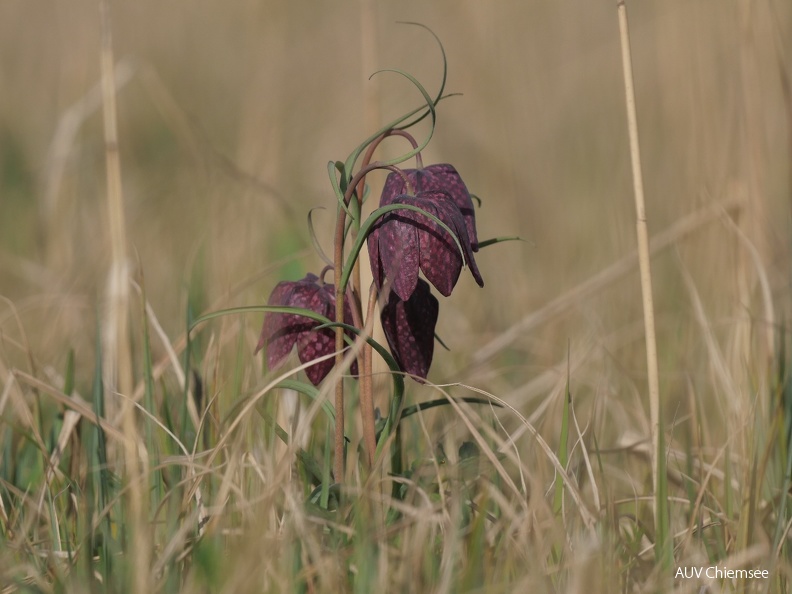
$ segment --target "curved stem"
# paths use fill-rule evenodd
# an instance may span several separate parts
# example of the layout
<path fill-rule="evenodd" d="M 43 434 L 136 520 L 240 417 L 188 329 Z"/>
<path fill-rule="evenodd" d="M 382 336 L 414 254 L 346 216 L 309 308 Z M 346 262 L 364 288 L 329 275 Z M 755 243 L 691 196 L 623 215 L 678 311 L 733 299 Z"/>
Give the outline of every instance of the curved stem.
<path fill-rule="evenodd" d="M 370 165 L 374 152 L 384 139 L 390 136 L 401 136 L 407 139 L 410 143 L 413 149 L 417 149 L 419 145 L 413 136 L 408 132 L 404 130 L 390 128 L 381 134 L 381 135 L 371 142 L 366 151 L 361 166 L 361 171 L 364 171 Z M 361 279 L 359 259 L 355 261 L 352 279 L 353 291 L 357 293 L 359 299 L 362 303 Z M 357 183 L 356 192 L 360 206 L 359 212 L 362 217 L 362 201 L 365 191 L 365 181 L 366 175 L 363 175 Z M 400 169 L 399 171 L 405 182 L 406 187 L 409 193 L 413 194 L 414 190 L 406 176 Z M 416 164 L 419 169 L 423 167 L 421 154 L 419 151 L 416 155 Z"/>
<path fill-rule="evenodd" d="M 344 296 L 346 289 L 346 282 L 342 282 L 342 272 L 344 256 L 344 234 L 346 219 L 346 209 L 353 195 L 357 196 L 360 205 L 361 195 L 355 193 L 356 186 L 365 178 L 367 173 L 382 166 L 375 163 L 361 168 L 348 184 L 343 199 L 343 204 L 339 205 L 336 224 L 336 229 L 334 241 L 334 273 L 336 308 L 335 322 L 344 323 Z M 336 415 L 335 424 L 334 447 L 334 469 L 335 481 L 341 484 L 344 480 L 345 464 L 344 447 L 345 443 L 344 434 L 345 422 L 343 378 L 339 376 L 336 381 L 334 398 Z M 343 327 L 336 327 L 335 332 L 335 364 L 338 369 L 343 364 L 344 332 Z M 358 299 L 353 299 L 352 307 L 356 308 L 358 319 L 363 318 Z M 359 370 L 365 373 L 364 369 Z"/>
<path fill-rule="evenodd" d="M 409 181 L 401 170 L 392 165 L 376 162 L 365 164 L 350 180 L 343 197 L 343 204 L 339 203 L 334 241 L 334 272 L 336 307 L 335 321 L 342 325 L 344 321 L 344 296 L 351 270 L 345 275 L 343 270 L 344 258 L 344 245 L 347 208 L 354 195 L 358 201 L 360 214 L 362 210 L 362 189 L 358 192 L 358 187 L 362 188 L 367 174 L 376 169 L 387 169 L 400 173 L 404 178 L 408 191 L 413 191 Z M 343 377 L 338 376 L 335 387 L 335 403 L 336 415 L 334 453 L 334 472 L 336 482 L 343 483 L 345 464 L 344 447 L 345 443 L 344 434 L 345 422 Z M 339 367 L 343 364 L 344 329 L 338 325 L 335 330 L 335 365 Z M 372 405 L 371 418 L 373 423 L 373 398 L 369 381 L 365 380 L 362 389 L 370 391 L 363 397 Z M 361 305 L 358 294 L 353 297 L 351 306 L 357 311 L 353 315 L 357 315 L 358 319 L 362 319 Z M 366 362 L 361 362 L 363 376 L 370 375 L 370 370 L 365 369 Z M 366 158 L 370 159 L 371 155 L 367 152 Z M 353 280 L 353 295 L 355 281 Z M 374 454 L 369 454 L 371 460 Z M 387 132 L 381 136 L 386 137 Z"/>
<path fill-rule="evenodd" d="M 362 369 L 360 379 L 360 407 L 365 446 L 369 467 L 372 469 L 376 452 L 376 432 L 374 414 L 373 381 L 373 349 L 367 341 L 363 347 L 362 354 L 360 358 Z M 366 324 L 363 335 L 364 339 L 373 334 L 374 316 L 378 296 L 376 286 L 373 281 L 369 293 L 369 298 L 366 316 Z"/>
<path fill-rule="evenodd" d="M 374 152 L 381 142 L 387 137 L 396 135 L 406 138 L 410 143 L 413 149 L 417 149 L 419 145 L 413 136 L 404 130 L 392 128 L 384 132 L 369 145 L 363 159 L 361 170 L 365 169 L 371 161 Z M 358 196 L 363 196 L 365 177 L 360 180 L 357 188 Z M 415 155 L 417 168 L 423 168 L 421 153 L 419 152 Z"/>
<path fill-rule="evenodd" d="M 335 420 L 334 451 L 334 472 L 335 482 L 340 483 L 344 482 L 344 470 L 345 466 L 344 453 L 344 431 L 345 423 L 343 378 L 339 376 L 336 381 L 334 402 L 336 415 Z M 344 295 L 345 289 L 341 281 L 341 272 L 343 259 L 344 227 L 346 211 L 340 206 L 338 210 L 334 250 L 334 276 L 336 311 L 335 322 L 344 322 Z M 344 328 L 336 327 L 335 332 L 335 366 L 340 369 L 343 359 L 344 337 Z"/>

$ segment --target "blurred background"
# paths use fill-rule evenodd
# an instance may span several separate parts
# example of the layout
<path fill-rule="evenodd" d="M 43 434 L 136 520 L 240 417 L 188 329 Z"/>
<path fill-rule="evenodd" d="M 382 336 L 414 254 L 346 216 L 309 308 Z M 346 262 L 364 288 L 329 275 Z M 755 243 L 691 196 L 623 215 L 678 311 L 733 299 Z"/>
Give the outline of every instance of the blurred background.
<path fill-rule="evenodd" d="M 412 20 L 430 27 L 443 42 L 448 60 L 448 91 L 462 94 L 440 103 L 435 134 L 423 162 L 451 162 L 483 204 L 477 213 L 480 238 L 517 234 L 525 240 L 488 247 L 476 256 L 486 284 L 480 290 L 466 271 L 452 298 L 442 300 L 438 332 L 452 351 L 437 350 L 432 380 L 460 381 L 484 388 L 531 412 L 533 399 L 563 385 L 570 360 L 574 390 L 604 398 L 635 398 L 645 390 L 642 313 L 637 268 L 609 277 L 593 292 L 580 287 L 635 250 L 635 221 L 615 2 L 343 1 L 320 3 L 240 0 L 236 2 L 141 2 L 111 2 L 118 94 L 119 141 L 126 221 L 134 277 L 144 279 L 148 298 L 168 337 L 183 333 L 187 294 L 196 293 L 199 309 L 262 304 L 280 278 L 296 279 L 323 266 L 312 250 L 305 214 L 312 207 L 319 240 L 329 254 L 335 204 L 326 169 L 328 160 L 340 160 L 379 126 L 421 103 L 421 96 L 402 76 L 373 71 L 396 67 L 415 75 L 433 95 L 441 84 L 442 60 L 437 43 L 424 29 L 397 23 Z M 748 351 L 764 343 L 765 333 L 788 310 L 789 284 L 792 5 L 782 1 L 665 0 L 628 3 L 649 228 L 652 237 L 670 228 L 673 241 L 652 260 L 663 390 L 673 402 L 691 381 L 710 391 L 710 359 L 692 295 L 697 295 L 714 336 L 727 342 L 740 315 L 749 319 Z M 0 4 L 0 358 L 8 366 L 26 366 L 29 353 L 40 363 L 62 369 L 72 347 L 83 386 L 90 381 L 97 313 L 102 301 L 109 263 L 104 144 L 100 95 L 100 21 L 97 1 L 6 0 Z M 243 343 L 254 348 L 262 317 L 249 315 L 243 322 Z M 709 207 L 708 216 L 677 236 L 672 226 Z M 766 278 L 774 309 L 771 319 L 761 280 Z M 404 148 L 396 138 L 384 148 L 387 157 Z M 371 177 L 374 197 L 385 178 Z"/>

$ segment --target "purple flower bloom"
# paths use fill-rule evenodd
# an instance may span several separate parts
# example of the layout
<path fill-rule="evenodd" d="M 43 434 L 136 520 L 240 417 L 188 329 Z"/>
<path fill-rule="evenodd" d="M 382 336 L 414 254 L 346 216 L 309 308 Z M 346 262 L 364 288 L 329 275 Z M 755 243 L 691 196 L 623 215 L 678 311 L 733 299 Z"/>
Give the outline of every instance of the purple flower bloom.
<path fill-rule="evenodd" d="M 405 372 L 426 379 L 432 361 L 434 346 L 434 332 L 438 316 L 439 306 L 437 299 L 431 294 L 428 283 L 419 279 L 415 290 L 407 301 L 402 300 L 395 292 L 391 292 L 381 314 L 381 319 L 384 332 L 392 353 L 400 368 Z"/>
<path fill-rule="evenodd" d="M 449 164 L 433 164 L 421 169 L 406 169 L 402 171 L 413 186 L 416 193 L 423 191 L 440 191 L 445 192 L 451 197 L 463 216 L 471 247 L 474 252 L 478 251 L 478 242 L 475 221 L 474 207 L 469 191 L 455 168 Z M 391 172 L 386 179 L 382 194 L 384 200 L 386 196 L 390 198 L 407 193 L 403 176 L 395 172 Z"/>
<path fill-rule="evenodd" d="M 386 276 L 392 283 L 392 289 L 402 301 L 407 301 L 416 289 L 419 268 L 442 295 L 449 296 L 458 279 L 463 265 L 463 259 L 455 241 L 442 226 L 420 213 L 404 209 L 389 212 L 378 220 L 367 240 L 373 276 L 378 288 L 382 289 Z M 398 195 L 383 192 L 379 206 L 398 203 L 416 206 L 433 215 L 449 227 L 461 244 L 465 260 L 478 284 L 483 287 L 483 280 L 474 260 L 472 247 L 463 215 L 451 196 L 443 190 L 420 191 L 414 196 L 404 194 Z"/>
<path fill-rule="evenodd" d="M 296 343 L 300 362 L 306 363 L 335 351 L 335 334 L 333 329 L 314 330 L 320 323 L 307 317 L 299 315 L 266 312 L 264 322 L 255 353 L 266 346 L 268 367 L 273 369 L 281 365 Z M 307 309 L 322 315 L 331 320 L 335 320 L 335 291 L 333 285 L 320 282 L 318 277 L 310 273 L 301 281 L 283 281 L 276 286 L 269 299 L 268 304 L 274 306 L 283 306 Z M 335 361 L 331 358 L 306 368 L 308 379 L 317 386 L 328 374 L 333 367 Z M 344 315 L 345 323 L 352 324 L 351 306 L 345 298 Z M 357 362 L 350 367 L 353 375 L 357 375 Z"/>

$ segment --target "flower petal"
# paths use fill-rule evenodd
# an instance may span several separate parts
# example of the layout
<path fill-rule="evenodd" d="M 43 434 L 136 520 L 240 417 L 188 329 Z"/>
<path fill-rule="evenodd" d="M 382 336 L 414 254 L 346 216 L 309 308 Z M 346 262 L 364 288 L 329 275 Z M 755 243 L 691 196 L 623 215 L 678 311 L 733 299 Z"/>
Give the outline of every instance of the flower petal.
<path fill-rule="evenodd" d="M 385 305 L 382 310 L 381 319 L 385 334 L 392 353 L 403 372 L 426 379 L 432 361 L 434 346 L 434 333 L 439 310 L 438 300 L 431 294 L 428 283 L 419 279 L 415 290 L 408 300 L 402 300 L 395 292 L 391 292 Z"/>
<path fill-rule="evenodd" d="M 373 279 L 378 289 L 381 289 L 384 282 L 384 273 L 380 257 L 379 248 L 379 239 L 381 223 L 376 223 L 366 239 L 369 254 L 369 258 Z"/>
<path fill-rule="evenodd" d="M 333 329 L 314 330 L 318 323 L 313 319 L 300 315 L 267 312 L 256 352 L 267 346 L 267 366 L 273 370 L 283 363 L 296 343 L 300 362 L 307 363 L 335 351 L 335 337 Z M 309 273 L 301 281 L 285 281 L 278 284 L 273 291 L 268 301 L 268 305 L 302 308 L 315 312 L 331 320 L 335 319 L 335 290 L 333 285 L 321 283 L 318 277 Z M 315 386 L 326 377 L 334 365 L 334 359 L 329 359 L 306 368 L 306 375 Z M 353 321 L 349 298 L 344 299 L 344 321 L 351 325 Z M 354 375 L 358 374 L 357 362 L 353 362 L 350 372 Z M 354 333 L 346 332 L 349 336 L 354 338 Z"/>
<path fill-rule="evenodd" d="M 380 206 L 401 203 L 418 207 L 440 220 L 456 238 L 450 237 L 448 231 L 434 220 L 414 211 L 407 210 L 390 212 L 382 217 L 369 237 L 369 253 L 374 280 L 381 290 L 386 277 L 391 279 L 393 291 L 403 300 L 408 300 L 415 290 L 419 269 L 443 296 L 449 296 L 457 282 L 464 264 L 468 265 L 476 282 L 483 287 L 483 280 L 473 255 L 478 248 L 472 199 L 456 169 L 448 164 L 437 164 L 421 169 L 410 169 L 389 174 L 380 199 Z M 414 187 L 415 195 L 406 194 L 405 176 Z"/>
<path fill-rule="evenodd" d="M 317 325 L 314 321 L 309 328 L 301 332 L 298 339 L 298 355 L 301 362 L 306 363 L 335 351 L 335 340 L 334 331 L 330 329 L 325 329 L 317 331 L 312 329 Z M 335 303 L 334 290 L 331 285 L 322 285 L 312 296 L 307 308 L 326 317 L 332 321 L 335 317 Z M 325 378 L 332 369 L 335 361 L 332 358 L 316 363 L 305 370 L 308 377 L 312 384 L 317 385 Z"/>
<path fill-rule="evenodd" d="M 270 370 L 278 367 L 286 358 L 296 342 L 300 333 L 309 329 L 316 323 L 305 316 L 267 312 L 265 316 L 263 327 L 256 352 L 267 345 L 267 363 Z M 316 283 L 317 277 L 309 273 L 302 281 L 284 281 L 278 284 L 273 291 L 268 301 L 268 305 L 308 308 L 311 298 L 320 289 Z"/>
<path fill-rule="evenodd" d="M 428 280 L 445 296 L 450 295 L 460 275 L 463 262 L 462 257 L 455 241 L 437 222 L 419 213 L 411 212 L 410 215 L 414 218 L 419 238 L 420 268 Z M 442 194 L 421 192 L 419 196 L 419 206 L 442 221 L 455 233 L 464 249 L 467 239 L 459 210 Z"/>
<path fill-rule="evenodd" d="M 385 214 L 378 225 L 379 229 L 376 239 L 379 259 L 376 265 L 372 262 L 372 269 L 378 267 L 379 277 L 379 288 L 381 288 L 385 277 L 391 280 L 393 290 L 403 299 L 407 299 L 415 289 L 418 280 L 419 260 L 419 242 L 418 231 L 407 210 L 397 210 Z M 402 203 L 409 203 L 409 197 L 403 196 L 401 198 L 408 198 Z M 375 271 L 375 279 L 378 277 Z"/>
<path fill-rule="evenodd" d="M 421 169 L 405 169 L 404 173 L 413 185 L 416 193 L 423 191 L 442 191 L 448 194 L 461 212 L 473 252 L 478 251 L 478 244 L 473 201 L 463 180 L 455 168 L 449 164 L 434 164 Z M 383 195 L 394 196 L 406 193 L 406 189 L 403 177 L 394 171 L 388 175 L 383 190 Z"/>

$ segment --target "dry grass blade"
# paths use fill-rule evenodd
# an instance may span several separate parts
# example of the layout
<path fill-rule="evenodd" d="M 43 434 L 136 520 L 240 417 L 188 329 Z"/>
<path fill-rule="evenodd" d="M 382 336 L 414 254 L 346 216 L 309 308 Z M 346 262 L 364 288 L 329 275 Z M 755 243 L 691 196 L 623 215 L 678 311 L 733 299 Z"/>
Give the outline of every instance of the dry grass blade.
<path fill-rule="evenodd" d="M 18 370 L 13 372 L 14 376 L 42 393 L 47 394 L 60 404 L 75 411 L 85 419 L 102 428 L 109 437 L 111 437 L 120 444 L 124 445 L 128 439 L 126 435 L 114 425 L 104 418 L 97 418 L 90 404 L 77 394 L 67 395 L 38 379 L 24 372 Z"/>
<path fill-rule="evenodd" d="M 596 517 L 588 508 L 575 484 L 571 479 L 550 446 L 536 429 L 521 413 L 507 402 L 488 392 L 465 384 L 453 384 L 483 395 L 511 411 L 536 441 L 563 481 L 570 495 L 577 506 L 582 519 L 585 525 L 589 530 L 593 531 L 596 523 Z M 499 449 L 505 453 L 507 447 L 513 444 L 511 437 Z M 460 406 L 449 398 L 452 404 L 459 413 L 461 410 Z M 474 434 L 478 433 L 471 429 Z M 463 419 L 467 418 L 461 415 Z"/>
<path fill-rule="evenodd" d="M 145 312 L 149 322 L 154 330 L 166 352 L 167 359 L 176 378 L 180 389 L 184 391 L 186 381 L 183 368 L 179 361 L 177 352 L 161 325 L 154 310 L 151 306 L 148 300 L 145 301 Z M 187 409 L 194 427 L 198 428 L 200 424 L 199 414 L 195 404 L 195 399 L 192 390 L 188 388 Z M 137 403 L 142 396 L 146 385 L 142 381 L 134 392 L 132 400 Z M 143 295 L 141 288 L 136 282 L 132 281 L 132 284 L 140 295 Z"/>
<path fill-rule="evenodd" d="M 662 443 L 662 404 L 659 386 L 659 379 L 650 256 L 637 116 L 636 110 L 631 51 L 626 6 L 624 0 L 618 0 L 618 12 L 622 58 L 633 181 L 633 187 L 636 210 L 636 226 L 638 249 L 638 255 L 644 318 L 651 437 L 653 445 L 652 452 L 652 471 L 654 492 L 657 500 L 655 504 L 655 526 L 659 547 L 667 548 L 671 543 L 662 542 L 667 538 L 668 527 L 665 512 L 667 505 L 662 486 L 665 482 Z M 671 564 L 671 559 L 658 547 L 657 552 L 658 559 L 664 558 L 666 563 Z"/>

